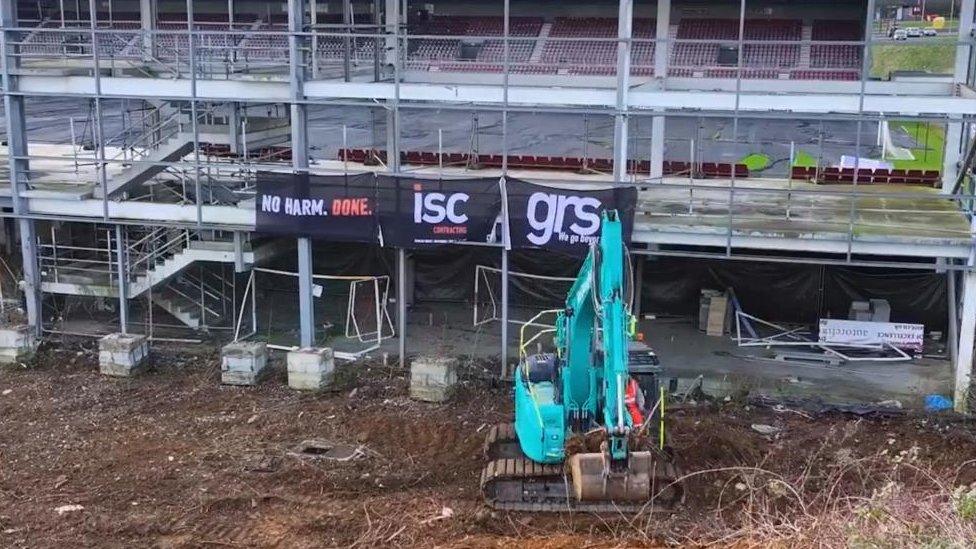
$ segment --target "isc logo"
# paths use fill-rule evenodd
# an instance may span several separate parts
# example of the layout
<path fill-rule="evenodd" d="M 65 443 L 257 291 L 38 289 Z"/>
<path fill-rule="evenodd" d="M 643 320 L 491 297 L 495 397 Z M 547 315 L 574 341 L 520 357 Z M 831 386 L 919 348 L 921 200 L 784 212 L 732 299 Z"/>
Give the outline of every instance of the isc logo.
<path fill-rule="evenodd" d="M 528 240 L 538 246 L 547 245 L 555 234 L 558 240 L 574 243 L 586 241 L 588 237 L 596 233 L 600 226 L 599 210 L 601 203 L 597 198 L 536 192 L 530 196 L 527 206 L 527 214 L 528 222 L 533 231 L 527 235 Z M 566 228 L 565 226 L 569 219 L 574 219 Z"/>
<path fill-rule="evenodd" d="M 454 224 L 463 224 L 468 221 L 468 217 L 461 208 L 469 199 L 469 195 L 465 193 L 453 193 L 448 195 L 440 192 L 432 192 L 428 193 L 414 192 L 414 222 L 418 224 L 423 223 L 435 224 L 444 222 L 446 220 Z"/>

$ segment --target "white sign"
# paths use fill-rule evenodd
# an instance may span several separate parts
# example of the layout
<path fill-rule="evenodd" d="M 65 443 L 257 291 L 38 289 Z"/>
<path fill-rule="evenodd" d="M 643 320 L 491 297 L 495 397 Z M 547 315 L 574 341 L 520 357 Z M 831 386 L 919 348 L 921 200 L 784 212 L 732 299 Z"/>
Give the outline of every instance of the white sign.
<path fill-rule="evenodd" d="M 821 319 L 819 325 L 819 342 L 827 344 L 850 345 L 870 345 L 889 344 L 897 348 L 921 351 L 923 347 L 924 331 L 924 325 L 918 324 L 873 322 L 836 319 Z"/>

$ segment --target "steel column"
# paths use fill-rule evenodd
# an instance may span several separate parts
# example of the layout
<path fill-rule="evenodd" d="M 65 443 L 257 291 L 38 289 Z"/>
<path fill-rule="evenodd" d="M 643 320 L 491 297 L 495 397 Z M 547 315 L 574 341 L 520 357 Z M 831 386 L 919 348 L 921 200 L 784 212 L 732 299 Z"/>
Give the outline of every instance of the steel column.
<path fill-rule="evenodd" d="M 155 56 L 155 38 L 151 32 L 156 29 L 156 0 L 139 0 L 141 26 L 143 47 L 142 50 L 142 59 L 147 62 L 152 61 Z"/>
<path fill-rule="evenodd" d="M 942 177 L 942 193 L 951 193 L 955 184 L 963 154 L 965 139 L 963 129 L 964 123 L 961 121 L 953 121 L 947 122 L 944 144 L 944 153 Z"/>
<path fill-rule="evenodd" d="M 621 183 L 627 178 L 628 145 L 629 141 L 629 122 L 627 113 L 629 82 L 631 61 L 630 50 L 632 34 L 632 24 L 633 0 L 619 0 L 618 17 L 618 34 L 616 70 L 617 74 L 616 103 L 616 112 L 614 122 L 614 158 L 613 175 L 615 183 Z"/>
<path fill-rule="evenodd" d="M 654 64 L 654 72 L 655 78 L 660 84 L 661 89 L 665 89 L 671 46 L 669 39 L 671 0 L 658 0 L 657 7 L 655 55 Z M 654 116 L 652 120 L 651 137 L 650 170 L 649 177 L 654 178 L 659 178 L 663 176 L 663 167 L 665 143 L 665 116 Z"/>
<path fill-rule="evenodd" d="M 963 285 L 962 292 L 961 321 L 959 331 L 957 358 L 955 366 L 954 405 L 956 411 L 962 413 L 968 412 L 969 406 L 968 400 L 972 378 L 974 347 L 976 343 L 976 272 L 968 271 L 962 274 Z"/>
<path fill-rule="evenodd" d="M 509 374 L 508 361 L 508 335 L 509 313 L 509 252 L 507 248 L 502 248 L 501 267 L 501 352 L 500 356 L 501 368 L 501 374 L 503 378 L 507 378 Z"/>
<path fill-rule="evenodd" d="M 25 108 L 24 96 L 11 94 L 18 90 L 18 81 L 11 69 L 19 67 L 19 59 L 10 43 L 14 37 L 12 31 L 4 30 L 0 35 L 0 50 L 6 121 L 6 131 L 8 150 L 8 166 L 13 210 L 16 215 L 26 214 L 26 204 L 20 193 L 25 190 L 29 175 L 29 164 L 27 160 L 27 142 Z M 28 323 L 37 335 L 41 334 L 41 301 L 39 272 L 37 262 L 37 242 L 35 221 L 22 217 L 18 222 L 24 277 L 22 287 L 25 298 Z M 0 25 L 4 28 L 12 28 L 17 26 L 15 2 L 0 2 Z"/>
<path fill-rule="evenodd" d="M 120 333 L 126 334 L 129 316 L 128 312 L 128 285 L 126 249 L 122 225 L 116 225 L 115 228 L 117 272 L 118 288 L 119 311 Z M 151 286 L 152 282 L 150 277 L 149 283 Z"/>
<path fill-rule="evenodd" d="M 948 348 L 951 364 L 955 365 L 958 360 L 958 331 L 959 327 L 958 310 L 957 276 L 955 270 L 947 270 L 945 274 L 947 281 L 948 324 L 947 335 Z"/>
<path fill-rule="evenodd" d="M 296 34 L 304 31 L 305 23 L 305 4 L 303 0 L 288 0 L 289 22 L 290 83 L 291 99 L 291 140 L 293 169 L 296 174 L 304 174 L 308 172 L 307 126 L 307 113 L 305 105 L 301 102 L 304 98 L 304 81 L 305 75 L 300 41 L 301 37 Z M 313 268 L 311 239 L 305 237 L 297 238 L 301 345 L 305 347 L 314 345 L 315 340 L 313 289 Z"/>
<path fill-rule="evenodd" d="M 353 32 L 353 10 L 351 0 L 343 0 L 342 5 L 342 10 L 344 29 L 346 35 L 343 39 L 344 52 L 343 61 L 343 70 L 344 80 L 347 82 L 351 81 L 351 58 L 353 54 L 352 40 L 348 33 Z"/>
<path fill-rule="evenodd" d="M 397 252 L 397 317 L 399 336 L 398 342 L 399 356 L 399 364 L 401 368 L 406 368 L 406 345 L 407 303 L 406 274 L 407 270 L 406 266 L 407 258 L 405 249 L 399 248 Z"/>
<path fill-rule="evenodd" d="M 394 92 L 392 100 L 387 101 L 387 157 L 386 162 L 387 170 L 394 173 L 399 171 L 400 150 L 399 141 L 400 66 L 401 50 L 400 32 L 401 4 L 395 0 L 388 0 L 386 6 L 387 11 L 386 15 L 387 33 L 394 33 L 391 56 L 392 60 Z M 389 11 L 392 6 L 393 12 Z"/>
<path fill-rule="evenodd" d="M 665 140 L 666 118 L 663 116 L 654 116 L 652 119 L 651 136 L 650 169 L 649 177 L 653 179 L 663 177 L 663 167 L 665 147 Z"/>
<path fill-rule="evenodd" d="M 965 140 L 962 121 L 952 120 L 946 126 L 945 148 L 945 157 L 943 161 L 943 192 L 950 192 L 957 176 Z M 969 81 L 970 63 L 973 48 L 968 44 L 957 43 L 953 74 L 955 83 L 966 85 Z M 962 0 L 959 15 L 959 26 L 958 35 L 959 41 L 967 41 L 971 40 L 970 34 L 973 28 L 976 0 Z"/>
<path fill-rule="evenodd" d="M 311 240 L 306 237 L 297 238 L 298 250 L 298 268 L 299 294 L 301 347 L 309 347 L 314 345 L 315 339 L 313 292 L 312 259 Z"/>
<path fill-rule="evenodd" d="M 961 84 L 967 84 L 969 80 L 969 73 L 970 61 L 972 53 L 972 46 L 968 44 L 957 44 L 956 51 L 954 69 L 954 82 Z M 972 39 L 970 34 L 974 27 L 974 14 L 976 14 L 976 0 L 962 0 L 959 13 L 959 24 L 958 37 L 959 41 L 969 41 Z"/>

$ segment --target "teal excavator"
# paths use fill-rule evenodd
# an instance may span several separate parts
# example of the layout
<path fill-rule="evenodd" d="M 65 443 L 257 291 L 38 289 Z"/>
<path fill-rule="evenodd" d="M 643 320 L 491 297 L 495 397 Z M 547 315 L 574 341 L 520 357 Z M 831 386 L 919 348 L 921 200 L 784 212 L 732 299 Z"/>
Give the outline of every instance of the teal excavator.
<path fill-rule="evenodd" d="M 491 427 L 485 445 L 487 464 L 481 474 L 481 487 L 488 506 L 498 509 L 529 511 L 632 511 L 671 506 L 683 497 L 665 430 L 665 391 L 661 381 L 661 368 L 654 352 L 641 342 L 631 310 L 633 299 L 632 269 L 623 236 L 622 224 L 616 211 L 603 212 L 600 242 L 593 244 L 561 309 L 539 313 L 555 315 L 554 328 L 537 331 L 533 337 L 526 339 L 527 329 L 540 323 L 534 319 L 523 326 L 520 341 L 520 362 L 514 373 L 515 422 Z M 526 350 L 545 333 L 551 333 L 556 352 L 527 354 Z"/>

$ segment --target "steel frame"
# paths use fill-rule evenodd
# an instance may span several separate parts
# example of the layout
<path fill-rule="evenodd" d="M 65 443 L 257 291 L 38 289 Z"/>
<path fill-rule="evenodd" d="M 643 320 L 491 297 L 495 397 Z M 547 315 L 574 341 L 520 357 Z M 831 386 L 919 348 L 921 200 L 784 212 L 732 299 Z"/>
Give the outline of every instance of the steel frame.
<path fill-rule="evenodd" d="M 196 29 L 193 22 L 192 1 L 188 0 L 186 32 L 152 29 L 154 14 L 142 14 L 143 28 L 132 35 L 155 50 L 157 36 L 186 34 L 189 48 L 189 79 L 155 80 L 156 86 L 170 91 L 136 90 L 140 80 L 103 77 L 98 36 L 119 31 L 99 28 L 95 3 L 91 1 L 88 28 L 42 29 L 46 32 L 90 34 L 92 77 L 57 78 L 19 73 L 18 35 L 37 30 L 18 26 L 13 2 L 0 2 L 0 46 L 3 92 L 6 111 L 13 215 L 20 225 L 28 314 L 34 327 L 41 328 L 34 224 L 37 219 L 71 219 L 59 213 L 45 214 L 32 209 L 38 199 L 22 197 L 29 173 L 23 97 L 72 94 L 93 99 L 97 118 L 103 101 L 111 99 L 153 99 L 188 102 L 193 112 L 195 209 L 193 226 L 198 229 L 221 226 L 213 221 L 229 210 L 211 209 L 201 204 L 199 138 L 195 113 L 200 102 L 239 101 L 241 96 L 287 104 L 291 108 L 293 170 L 308 172 L 307 105 L 375 105 L 370 101 L 381 101 L 390 114 L 388 148 L 390 173 L 399 173 L 401 108 L 497 111 L 502 113 L 503 178 L 508 175 L 508 116 L 510 112 L 556 112 L 612 115 L 615 119 L 615 182 L 624 183 L 623 167 L 628 159 L 628 118 L 638 116 L 688 116 L 732 118 L 735 141 L 740 118 L 801 118 L 824 121 L 854 119 L 858 125 L 896 113 L 901 119 L 949 121 L 952 135 L 966 136 L 957 129 L 976 116 L 976 99 L 972 98 L 973 18 L 976 0 L 962 0 L 953 82 L 967 90 L 968 97 L 911 96 L 911 101 L 868 93 L 869 51 L 874 40 L 874 0 L 867 0 L 864 40 L 829 44 L 862 46 L 862 68 L 857 92 L 834 97 L 815 93 L 784 95 L 746 92 L 743 79 L 743 46 L 753 43 L 772 44 L 778 42 L 745 40 L 744 28 L 747 0 L 740 0 L 737 65 L 734 91 L 709 93 L 707 107 L 702 96 L 668 88 L 667 59 L 660 55 L 655 59 L 655 69 L 665 68 L 665 77 L 647 81 L 631 90 L 630 49 L 633 44 L 654 42 L 659 52 L 670 47 L 672 41 L 659 35 L 654 39 L 634 39 L 630 24 L 619 25 L 616 85 L 583 89 L 536 88 L 511 84 L 511 41 L 525 39 L 510 36 L 510 1 L 503 0 L 504 35 L 483 38 L 503 42 L 503 69 L 499 82 L 488 85 L 425 85 L 403 81 L 408 40 L 425 39 L 424 35 L 408 35 L 400 2 L 387 0 L 384 24 L 356 25 L 347 14 L 340 32 L 306 31 L 304 17 L 308 0 L 288 0 L 288 80 L 283 90 L 275 82 L 215 82 L 212 70 L 202 79 L 198 71 L 212 69 L 207 61 L 198 68 L 196 39 L 221 33 Z M 382 74 L 374 58 L 374 82 L 352 82 L 348 43 L 359 37 L 392 45 L 392 74 Z M 304 81 L 307 69 L 319 76 L 318 51 L 313 49 L 311 68 L 305 59 L 305 44 L 336 35 L 346 43 L 342 82 Z M 311 242 L 304 238 L 299 239 L 299 272 L 303 346 L 313 343 Z M 976 303 L 976 272 L 964 272 L 963 309 L 958 362 L 971 366 Z M 507 358 L 508 239 L 502 246 L 502 363 L 504 369 Z M 405 251 L 399 251 L 398 282 L 401 363 L 405 353 Z M 731 212 L 737 187 L 734 174 L 729 187 L 729 217 L 724 251 L 715 258 L 736 259 Z M 849 230 L 844 264 L 857 264 L 852 220 L 858 195 L 856 174 L 851 197 Z M 101 129 L 96 132 L 96 162 L 103 191 L 107 185 L 105 144 Z M 138 223 L 113 214 L 120 210 L 103 192 L 101 222 Z M 957 402 L 972 375 L 968 368 L 957 368 Z M 619 0 L 619 14 L 631 23 L 632 0 Z M 953 268 L 974 268 L 976 248 Z M 671 250 L 656 253 L 690 256 L 700 253 Z M 944 160 L 947 166 L 958 161 L 958 150 Z M 773 261 L 796 261 L 798 257 L 769 257 Z M 639 88 L 648 82 L 655 84 L 650 92 Z M 166 225 L 171 217 L 159 216 L 158 223 Z M 232 227 L 250 231 L 247 222 Z M 177 56 L 175 74 L 183 75 Z M 258 34 L 241 28 L 234 34 Z M 976 217 L 970 213 L 971 229 L 976 227 Z M 348 32 L 366 28 L 377 33 Z M 954 198 L 974 203 L 972 196 Z M 567 38 L 571 41 L 609 40 Z M 147 0 L 140 7 L 153 6 Z M 788 43 L 803 46 L 806 41 Z"/>

